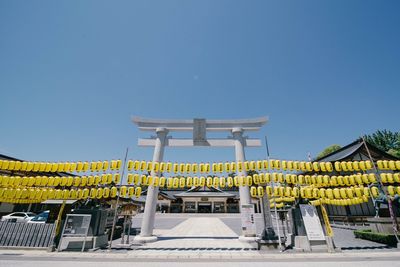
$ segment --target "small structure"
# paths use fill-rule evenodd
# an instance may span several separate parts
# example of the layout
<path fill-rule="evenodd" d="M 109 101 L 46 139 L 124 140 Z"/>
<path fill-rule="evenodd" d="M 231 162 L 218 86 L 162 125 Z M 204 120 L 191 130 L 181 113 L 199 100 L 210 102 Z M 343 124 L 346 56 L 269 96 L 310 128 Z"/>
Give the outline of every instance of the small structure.
<path fill-rule="evenodd" d="M 229 193 L 213 187 L 194 187 L 185 192 L 179 193 L 174 196 L 181 198 L 183 203 L 182 208 L 185 213 L 189 212 L 204 213 L 227 213 L 227 203 L 228 199 L 234 199 L 237 195 Z"/>

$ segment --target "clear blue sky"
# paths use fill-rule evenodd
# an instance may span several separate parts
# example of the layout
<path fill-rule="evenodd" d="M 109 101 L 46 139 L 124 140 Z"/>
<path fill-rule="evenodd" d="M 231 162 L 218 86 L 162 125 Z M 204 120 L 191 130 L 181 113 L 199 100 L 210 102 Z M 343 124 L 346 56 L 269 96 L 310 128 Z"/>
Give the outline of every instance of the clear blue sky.
<path fill-rule="evenodd" d="M 126 146 L 130 148 L 129 158 L 151 159 L 152 149 L 137 147 L 137 138 L 148 134 L 139 132 L 130 120 L 132 115 L 154 118 L 188 119 L 195 117 L 217 119 L 247 118 L 269 116 L 270 122 L 257 134 L 248 134 L 254 137 L 268 135 L 272 157 L 305 160 L 309 151 L 314 156 L 328 145 L 335 144 L 347 145 L 362 134 L 384 129 L 399 131 L 400 67 L 400 1 L 394 1 L 194 1 L 12 1 L 0 0 L 0 103 L 1 125 L 0 153 L 28 160 L 58 161 L 122 159 Z M 233 159 L 233 149 L 182 149 L 166 149 L 165 160 L 178 161 L 224 161 Z M 265 158 L 265 147 L 247 149 L 247 159 Z"/>

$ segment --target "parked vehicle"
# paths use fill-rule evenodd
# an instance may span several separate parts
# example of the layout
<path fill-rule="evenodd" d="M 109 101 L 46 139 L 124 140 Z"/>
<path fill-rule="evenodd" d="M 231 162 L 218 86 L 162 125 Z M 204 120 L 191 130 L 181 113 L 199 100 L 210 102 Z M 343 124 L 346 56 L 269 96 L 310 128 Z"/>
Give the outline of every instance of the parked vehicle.
<path fill-rule="evenodd" d="M 49 210 L 45 211 L 44 211 L 33 217 L 28 220 L 27 223 L 46 223 L 48 219 L 49 215 Z"/>
<path fill-rule="evenodd" d="M 4 215 L 1 219 L 2 223 L 3 221 L 20 222 L 26 222 L 33 218 L 37 214 L 30 212 L 13 212 L 13 213 L 6 215 Z"/>

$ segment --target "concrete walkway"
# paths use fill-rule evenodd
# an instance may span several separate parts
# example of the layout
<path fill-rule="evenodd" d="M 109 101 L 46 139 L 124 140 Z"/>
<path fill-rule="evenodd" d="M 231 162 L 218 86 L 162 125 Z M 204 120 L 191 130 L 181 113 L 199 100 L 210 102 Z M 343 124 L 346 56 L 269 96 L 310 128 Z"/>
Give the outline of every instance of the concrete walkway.
<path fill-rule="evenodd" d="M 127 249 L 99 250 L 92 252 L 48 252 L 44 250 L 37 251 L 31 250 L 14 250 L 8 249 L 0 250 L 0 267 L 23 266 L 68 266 L 73 264 L 89 266 L 109 266 L 113 265 L 124 266 L 140 263 L 146 266 L 155 266 L 160 265 L 175 266 L 196 265 L 196 262 L 204 262 L 203 266 L 225 264 L 234 267 L 236 262 L 250 262 L 254 266 L 260 266 L 266 264 L 273 266 L 322 266 L 374 266 L 378 265 L 387 266 L 400 266 L 400 251 L 396 249 L 381 249 L 369 241 L 355 240 L 351 230 L 334 228 L 335 234 L 343 246 L 351 247 L 362 244 L 370 248 L 364 249 L 345 250 L 341 253 L 296 253 L 290 249 L 283 252 L 275 251 L 259 251 L 255 249 L 255 244 L 243 243 L 238 240 L 238 232 L 240 228 L 240 217 L 236 215 L 216 215 L 186 214 L 184 215 L 157 215 L 156 223 L 157 227 L 154 232 L 160 239 L 156 242 L 142 245 L 134 244 Z M 117 245 L 119 241 L 115 240 L 113 244 Z M 256 220 L 260 219 L 256 215 Z"/>
<path fill-rule="evenodd" d="M 206 217 L 198 217 L 192 218 L 187 219 L 175 227 L 163 233 L 162 236 L 177 237 L 232 237 L 236 238 L 239 236 L 234 232 L 227 226 L 218 218 Z"/>
<path fill-rule="evenodd" d="M 209 251 L 218 250 L 241 249 L 251 250 L 255 248 L 255 244 L 243 243 L 238 240 L 238 235 L 218 218 L 212 217 L 193 217 L 185 220 L 181 223 L 171 229 L 156 229 L 153 233 L 159 237 L 157 242 L 146 244 L 142 247 L 136 250 L 150 250 L 157 249 L 161 251 L 184 250 L 196 250 L 200 251 L 205 250 Z"/>

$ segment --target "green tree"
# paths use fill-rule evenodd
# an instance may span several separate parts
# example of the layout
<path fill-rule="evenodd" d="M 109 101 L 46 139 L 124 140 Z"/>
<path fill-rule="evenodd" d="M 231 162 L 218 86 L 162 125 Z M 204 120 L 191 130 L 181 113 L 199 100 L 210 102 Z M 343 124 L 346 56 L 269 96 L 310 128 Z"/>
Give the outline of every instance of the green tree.
<path fill-rule="evenodd" d="M 390 149 L 391 150 L 387 151 L 387 153 L 396 157 L 400 158 L 400 150 Z"/>
<path fill-rule="evenodd" d="M 365 135 L 364 137 L 366 141 L 372 144 L 382 150 L 394 156 L 399 157 L 400 157 L 400 132 L 394 132 L 384 129 L 386 130 L 378 130 L 374 133 L 369 135 Z"/>
<path fill-rule="evenodd" d="M 323 158 L 325 156 L 338 150 L 342 148 L 340 145 L 334 144 L 326 148 L 321 152 L 317 155 L 317 159 Z"/>

